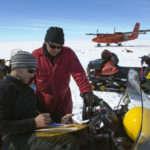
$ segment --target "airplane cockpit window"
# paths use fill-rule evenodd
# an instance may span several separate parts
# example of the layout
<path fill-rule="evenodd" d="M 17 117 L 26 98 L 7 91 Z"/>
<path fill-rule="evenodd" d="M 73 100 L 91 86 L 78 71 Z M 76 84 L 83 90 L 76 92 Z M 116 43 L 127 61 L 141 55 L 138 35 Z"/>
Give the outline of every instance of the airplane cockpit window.
<path fill-rule="evenodd" d="M 100 37 L 104 37 L 104 35 L 97 35 Z"/>

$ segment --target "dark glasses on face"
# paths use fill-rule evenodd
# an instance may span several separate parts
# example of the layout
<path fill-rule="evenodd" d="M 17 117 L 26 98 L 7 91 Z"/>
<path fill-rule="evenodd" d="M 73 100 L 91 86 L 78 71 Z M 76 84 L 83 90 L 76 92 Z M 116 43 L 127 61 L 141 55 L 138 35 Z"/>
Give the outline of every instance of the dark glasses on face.
<path fill-rule="evenodd" d="M 62 48 L 62 46 L 58 46 L 50 44 L 48 45 L 53 49 L 57 49 L 55 48 L 60 49 Z"/>
<path fill-rule="evenodd" d="M 29 68 L 27 69 L 28 73 L 35 73 L 35 69 L 31 68 Z"/>

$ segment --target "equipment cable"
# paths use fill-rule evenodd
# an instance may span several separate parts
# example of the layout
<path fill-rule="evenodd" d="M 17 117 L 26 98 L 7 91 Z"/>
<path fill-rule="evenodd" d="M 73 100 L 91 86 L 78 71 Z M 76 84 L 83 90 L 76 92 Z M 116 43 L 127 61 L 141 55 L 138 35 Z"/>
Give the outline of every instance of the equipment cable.
<path fill-rule="evenodd" d="M 141 67 L 142 74 L 142 78 L 140 78 L 140 92 L 141 106 L 142 110 L 141 121 L 140 130 L 138 136 L 133 144 L 133 148 L 136 148 L 136 146 L 140 138 L 142 130 L 143 124 L 143 115 L 144 107 L 143 109 L 144 103 L 143 105 L 142 91 L 141 84 L 141 80 L 143 80 L 143 73 L 144 75 L 143 67 L 143 63 L 141 60 L 142 69 Z"/>

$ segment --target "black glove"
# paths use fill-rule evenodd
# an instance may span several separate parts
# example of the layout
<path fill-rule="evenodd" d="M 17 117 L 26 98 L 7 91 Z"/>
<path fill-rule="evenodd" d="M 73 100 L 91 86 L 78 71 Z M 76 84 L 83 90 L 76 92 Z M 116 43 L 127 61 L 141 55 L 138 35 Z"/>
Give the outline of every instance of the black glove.
<path fill-rule="evenodd" d="M 100 103 L 101 100 L 103 100 L 97 97 L 97 96 L 92 93 L 82 93 L 81 96 L 84 100 L 84 104 L 87 106 L 92 106 L 90 107 L 98 106 Z"/>

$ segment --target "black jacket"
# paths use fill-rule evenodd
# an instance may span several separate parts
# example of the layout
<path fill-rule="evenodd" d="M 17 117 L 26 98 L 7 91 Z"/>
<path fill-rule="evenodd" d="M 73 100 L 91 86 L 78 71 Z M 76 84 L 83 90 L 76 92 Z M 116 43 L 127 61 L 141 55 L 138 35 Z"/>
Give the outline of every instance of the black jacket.
<path fill-rule="evenodd" d="M 41 103 L 39 106 L 37 98 L 35 97 L 34 92 L 31 88 L 26 85 L 20 80 L 12 76 L 6 76 L 6 78 L 5 79 L 1 81 L 0 86 L 0 134 L 9 137 L 13 141 L 19 140 L 23 139 L 23 141 L 29 137 L 32 132 L 36 129 L 34 118 L 38 115 L 40 111 L 45 112 L 47 112 L 42 105 Z M 57 122 L 60 122 L 61 118 L 61 117 L 56 114 L 50 111 L 52 119 Z"/>

